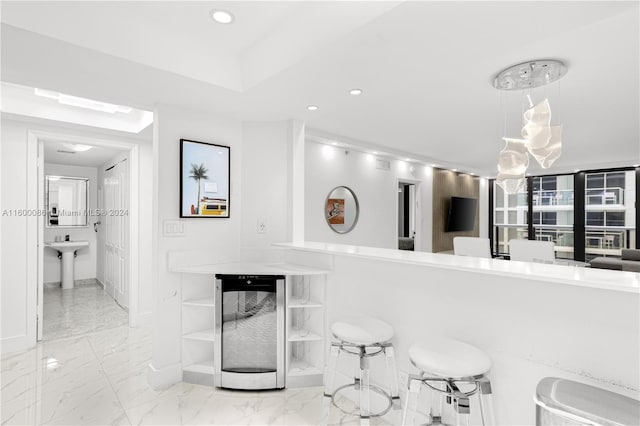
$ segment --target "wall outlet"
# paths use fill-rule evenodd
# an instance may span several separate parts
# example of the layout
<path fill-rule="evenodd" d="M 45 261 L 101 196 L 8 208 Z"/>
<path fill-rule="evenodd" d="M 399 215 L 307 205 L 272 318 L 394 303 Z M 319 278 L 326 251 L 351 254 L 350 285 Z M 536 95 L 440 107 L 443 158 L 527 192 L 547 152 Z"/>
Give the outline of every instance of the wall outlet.
<path fill-rule="evenodd" d="M 267 233 L 267 224 L 266 219 L 262 218 L 259 218 L 257 222 L 257 233 Z"/>

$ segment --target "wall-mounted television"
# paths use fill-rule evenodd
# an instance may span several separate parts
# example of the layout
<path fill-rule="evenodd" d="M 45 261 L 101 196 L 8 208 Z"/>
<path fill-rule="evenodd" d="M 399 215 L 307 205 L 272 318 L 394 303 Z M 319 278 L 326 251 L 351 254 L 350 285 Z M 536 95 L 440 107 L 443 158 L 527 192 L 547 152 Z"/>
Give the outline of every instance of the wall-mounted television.
<path fill-rule="evenodd" d="M 445 232 L 451 232 L 472 231 L 474 228 L 477 206 L 477 199 L 471 198 L 455 197 L 451 197 L 446 225 L 446 229 Z"/>

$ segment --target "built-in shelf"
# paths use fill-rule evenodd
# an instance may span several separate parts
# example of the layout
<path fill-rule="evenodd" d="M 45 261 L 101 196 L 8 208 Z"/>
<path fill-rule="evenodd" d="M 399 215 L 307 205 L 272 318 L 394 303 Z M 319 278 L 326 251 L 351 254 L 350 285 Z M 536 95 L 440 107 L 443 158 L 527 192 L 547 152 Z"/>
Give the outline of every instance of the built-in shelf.
<path fill-rule="evenodd" d="M 287 305 L 288 308 L 322 308 L 323 304 L 315 301 L 309 300 L 305 300 L 293 298 L 290 298 Z"/>
<path fill-rule="evenodd" d="M 215 302 L 213 297 L 208 297 L 210 298 L 205 298 L 189 300 L 184 301 L 183 304 L 185 306 L 209 307 L 213 307 L 215 306 Z"/>
<path fill-rule="evenodd" d="M 291 330 L 288 336 L 288 341 L 290 342 L 301 341 L 316 341 L 323 340 L 322 336 L 312 332 L 309 332 L 305 335 L 301 335 L 304 334 L 297 330 Z"/>
<path fill-rule="evenodd" d="M 287 374 L 290 376 L 295 376 L 312 375 L 323 374 L 323 370 L 319 368 L 304 361 L 295 361 L 291 360 L 289 364 L 289 369 Z"/>
<path fill-rule="evenodd" d="M 201 362 L 189 365 L 183 367 L 183 371 L 205 374 L 215 374 L 214 365 L 214 360 L 207 360 Z"/>
<path fill-rule="evenodd" d="M 215 334 L 214 329 L 207 329 L 209 330 L 204 330 L 183 335 L 184 340 L 185 339 L 193 340 L 206 341 L 213 342 Z"/>

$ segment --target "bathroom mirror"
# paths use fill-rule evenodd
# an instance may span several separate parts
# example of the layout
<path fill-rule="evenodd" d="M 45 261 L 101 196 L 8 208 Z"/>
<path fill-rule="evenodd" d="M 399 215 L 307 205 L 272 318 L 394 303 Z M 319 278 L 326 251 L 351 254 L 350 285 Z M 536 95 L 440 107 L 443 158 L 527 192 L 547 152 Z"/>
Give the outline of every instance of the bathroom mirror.
<path fill-rule="evenodd" d="M 359 214 L 359 205 L 357 197 L 350 188 L 344 186 L 340 186 L 331 190 L 325 201 L 325 218 L 331 229 L 337 233 L 343 234 L 351 231 L 355 226 L 358 220 Z"/>
<path fill-rule="evenodd" d="M 89 179 L 80 177 L 67 177 L 46 175 L 45 189 L 46 227 L 84 227 L 88 226 L 88 189 Z"/>

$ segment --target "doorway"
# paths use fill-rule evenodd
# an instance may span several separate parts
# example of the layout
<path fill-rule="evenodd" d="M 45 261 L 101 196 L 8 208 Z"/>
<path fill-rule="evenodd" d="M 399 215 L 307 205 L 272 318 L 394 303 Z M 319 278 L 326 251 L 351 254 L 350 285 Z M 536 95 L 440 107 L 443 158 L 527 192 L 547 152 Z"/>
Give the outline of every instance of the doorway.
<path fill-rule="evenodd" d="M 397 248 L 401 250 L 417 251 L 420 250 L 420 218 L 419 187 L 420 183 L 417 181 L 409 181 L 399 180 L 397 186 L 398 197 L 397 202 L 397 229 L 398 243 Z"/>
<path fill-rule="evenodd" d="M 125 325 L 132 325 L 137 301 L 138 251 L 132 242 L 138 239 L 136 224 L 138 216 L 138 145 L 131 143 L 41 132 L 29 132 L 29 137 L 38 145 L 38 205 L 44 216 L 38 222 L 38 268 L 37 291 L 37 340 L 49 340 L 80 335 Z M 87 182 L 86 203 L 82 204 L 82 196 L 75 198 L 67 192 L 60 200 L 47 182 L 61 182 L 60 176 L 81 178 Z M 82 246 L 74 252 L 71 269 L 57 258 L 61 252 L 49 242 L 67 239 Z M 61 205 L 65 200 L 72 203 L 74 212 L 84 217 L 72 226 L 60 219 L 64 211 Z M 50 217 L 52 210 L 57 217 Z"/>

